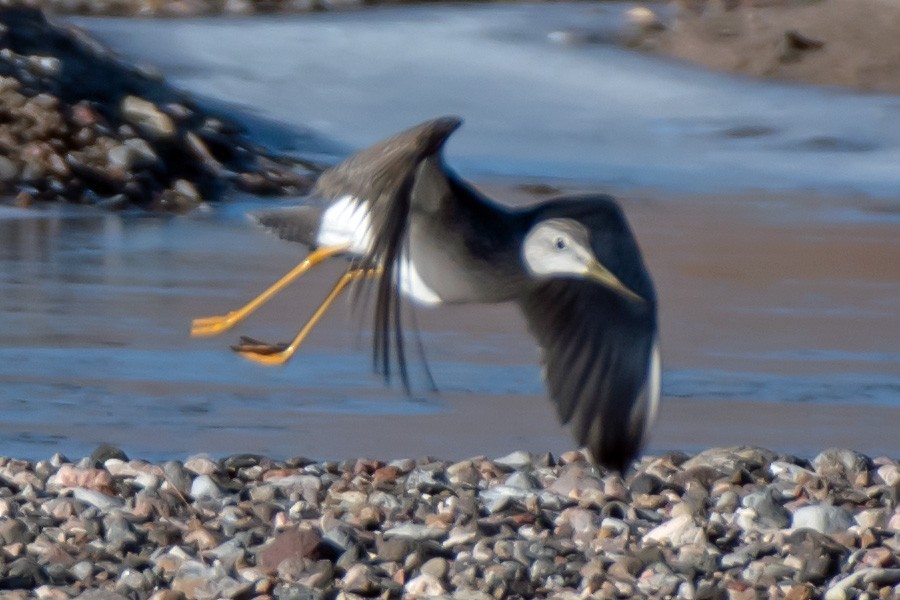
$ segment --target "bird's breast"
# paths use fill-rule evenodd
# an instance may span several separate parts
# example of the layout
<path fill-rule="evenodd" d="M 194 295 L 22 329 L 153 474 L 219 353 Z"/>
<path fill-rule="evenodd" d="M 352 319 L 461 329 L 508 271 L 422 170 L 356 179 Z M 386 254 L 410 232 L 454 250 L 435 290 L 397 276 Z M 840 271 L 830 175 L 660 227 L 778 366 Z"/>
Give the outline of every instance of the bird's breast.
<path fill-rule="evenodd" d="M 493 260 L 501 257 L 484 257 L 473 254 L 453 222 L 435 227 L 433 223 L 423 224 L 414 221 L 410 229 L 410 252 L 412 259 L 412 272 L 444 303 L 490 303 L 506 301 L 514 297 L 516 289 L 506 271 L 503 260 Z"/>

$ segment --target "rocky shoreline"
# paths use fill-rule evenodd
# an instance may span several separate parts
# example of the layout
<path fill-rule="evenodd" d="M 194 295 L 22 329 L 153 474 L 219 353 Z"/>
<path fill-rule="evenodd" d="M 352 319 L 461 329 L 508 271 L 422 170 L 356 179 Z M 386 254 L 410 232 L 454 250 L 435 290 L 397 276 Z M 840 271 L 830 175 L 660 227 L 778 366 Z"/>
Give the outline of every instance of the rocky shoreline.
<path fill-rule="evenodd" d="M 121 209 L 132 205 L 151 210 L 187 211 L 234 188 L 262 195 L 304 194 L 312 184 L 318 167 L 279 157 L 249 139 L 237 122 L 208 108 L 164 82 L 158 75 L 130 66 L 75 28 L 55 24 L 37 9 L 15 6 L 0 8 L 0 194 L 14 194 L 17 204 L 26 206 L 36 201 L 59 201 Z"/>
<path fill-rule="evenodd" d="M 849 450 L 828 450 L 808 461 L 753 448 L 711 449 L 691 457 L 678 453 L 641 459 L 625 477 L 593 468 L 580 452 L 538 456 L 517 452 L 493 460 L 478 458 L 452 463 L 429 458 L 386 461 L 363 459 L 321 463 L 299 458 L 282 461 L 248 454 L 216 460 L 201 456 L 158 464 L 129 459 L 120 449 L 105 446 L 75 463 L 60 455 L 37 462 L 0 458 L 0 588 L 10 597 L 113 599 L 125 598 L 281 598 L 448 597 L 464 599 L 545 598 L 826 599 L 900 598 L 900 463 L 887 458 L 872 459 Z"/>

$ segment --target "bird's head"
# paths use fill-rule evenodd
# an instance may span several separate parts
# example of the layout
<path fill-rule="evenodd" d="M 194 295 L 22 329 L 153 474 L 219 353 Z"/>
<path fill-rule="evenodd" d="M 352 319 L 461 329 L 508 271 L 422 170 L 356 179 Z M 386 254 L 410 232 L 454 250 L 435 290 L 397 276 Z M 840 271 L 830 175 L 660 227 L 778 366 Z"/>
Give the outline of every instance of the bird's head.
<path fill-rule="evenodd" d="M 641 303 L 646 300 L 630 289 L 597 257 L 591 243 L 591 233 L 585 225 L 572 218 L 557 217 L 540 220 L 534 224 L 525 236 L 522 248 L 523 261 L 530 275 L 536 279 L 545 279 L 561 277 L 583 278 L 597 282 L 627 299 Z"/>

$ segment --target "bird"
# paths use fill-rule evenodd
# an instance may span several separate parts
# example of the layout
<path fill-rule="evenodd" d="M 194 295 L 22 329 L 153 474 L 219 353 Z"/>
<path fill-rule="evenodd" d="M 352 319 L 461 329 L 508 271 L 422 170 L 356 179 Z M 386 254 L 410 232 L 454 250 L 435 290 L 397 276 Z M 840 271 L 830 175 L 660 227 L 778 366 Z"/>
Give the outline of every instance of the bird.
<path fill-rule="evenodd" d="M 313 315 L 289 344 L 268 344 L 244 337 L 234 350 L 262 364 L 285 364 L 344 289 L 353 282 L 368 282 L 367 302 L 374 298 L 373 365 L 389 382 L 394 367 L 408 391 L 402 303 L 407 299 L 417 306 L 509 302 L 517 304 L 541 351 L 543 378 L 559 419 L 598 465 L 623 473 L 639 455 L 655 419 L 660 395 L 660 360 L 657 329 L 657 301 L 654 286 L 635 237 L 618 202 L 611 196 L 600 194 L 562 195 L 521 209 L 488 199 L 448 167 L 442 154 L 446 141 L 463 122 L 456 116 L 428 120 L 358 152 L 320 175 L 309 202 L 298 206 L 265 210 L 255 214 L 256 221 L 282 238 L 307 245 L 311 252 L 292 270 L 244 307 L 222 315 L 193 320 L 193 336 L 215 335 L 232 327 L 307 271 L 333 257 L 349 258 L 349 266 Z"/>

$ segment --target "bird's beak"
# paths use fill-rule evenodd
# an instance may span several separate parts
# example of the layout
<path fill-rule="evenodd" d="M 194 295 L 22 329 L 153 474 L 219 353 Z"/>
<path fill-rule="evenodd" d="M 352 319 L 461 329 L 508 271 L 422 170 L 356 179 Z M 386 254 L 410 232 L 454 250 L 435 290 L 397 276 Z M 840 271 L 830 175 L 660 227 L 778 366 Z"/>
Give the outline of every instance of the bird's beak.
<path fill-rule="evenodd" d="M 612 273 L 598 261 L 594 259 L 588 264 L 587 277 L 600 283 L 630 300 L 642 303 L 646 300 L 626 286 Z"/>

